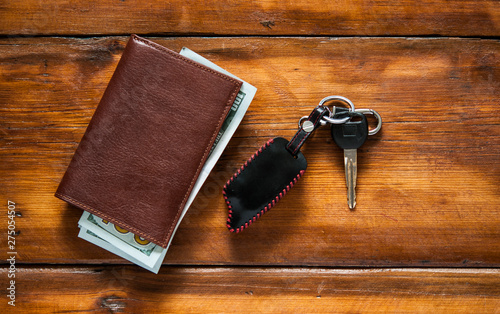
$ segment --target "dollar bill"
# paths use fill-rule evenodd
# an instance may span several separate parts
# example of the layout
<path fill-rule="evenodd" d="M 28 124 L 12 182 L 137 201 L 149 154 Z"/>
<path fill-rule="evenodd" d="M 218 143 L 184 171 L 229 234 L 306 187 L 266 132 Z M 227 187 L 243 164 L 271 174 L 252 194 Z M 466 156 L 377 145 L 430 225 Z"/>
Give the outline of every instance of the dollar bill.
<path fill-rule="evenodd" d="M 196 62 L 200 63 L 217 71 L 237 79 L 243 82 L 242 86 L 217 136 L 214 144 L 188 199 L 168 244 L 167 248 L 163 248 L 107 221 L 85 211 L 79 221 L 80 232 L 78 236 L 108 251 L 126 259 L 138 265 L 155 273 L 157 273 L 181 221 L 227 145 L 243 118 L 257 90 L 255 87 L 242 80 L 211 62 L 187 48 L 182 48 L 180 54 Z"/>
<path fill-rule="evenodd" d="M 212 152 L 204 165 L 198 178 L 188 199 L 179 221 L 182 219 L 205 181 L 223 152 L 243 118 L 253 99 L 257 91 L 257 88 L 215 64 L 189 49 L 185 47 L 181 49 L 180 54 L 194 61 L 202 64 L 217 71 L 239 80 L 243 83 L 240 90 L 226 119 L 230 121 L 229 123 L 223 123 L 218 137 L 220 138 L 212 148 Z M 174 231 L 177 230 L 177 225 Z"/>
<path fill-rule="evenodd" d="M 80 227 L 88 230 L 110 244 L 116 247 L 128 255 L 140 260 L 149 267 L 153 267 L 158 259 L 162 257 L 165 250 L 161 247 L 155 244 L 138 237 L 132 233 L 110 223 L 88 212 L 84 212 L 78 223 Z M 116 232 L 110 229 L 113 228 Z"/>
<path fill-rule="evenodd" d="M 242 103 L 245 98 L 246 94 L 240 90 L 237 95 L 233 104 L 228 114 L 221 127 L 221 129 L 218 134 L 216 138 L 209 154 L 209 156 L 211 155 L 217 146 L 217 145 L 221 139 L 224 135 L 226 131 L 229 127 L 234 117 L 238 111 L 239 107 Z"/>
<path fill-rule="evenodd" d="M 89 230 L 82 227 L 80 227 L 79 237 L 112 253 L 122 257 L 130 261 L 135 264 L 151 271 L 157 274 L 160 268 L 165 254 L 163 254 L 163 257 L 158 258 L 155 263 L 151 266 L 147 264 L 143 263 L 142 259 L 137 259 L 137 258 L 122 251 L 105 240 L 101 238 Z M 166 253 L 166 249 L 164 252 Z"/>

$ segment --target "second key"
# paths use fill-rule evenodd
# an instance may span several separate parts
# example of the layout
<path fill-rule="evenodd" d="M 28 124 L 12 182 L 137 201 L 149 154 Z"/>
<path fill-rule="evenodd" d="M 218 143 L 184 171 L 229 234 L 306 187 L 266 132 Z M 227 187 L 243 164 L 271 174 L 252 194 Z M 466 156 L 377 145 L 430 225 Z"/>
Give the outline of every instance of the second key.
<path fill-rule="evenodd" d="M 352 118 L 344 124 L 332 124 L 331 133 L 333 139 L 338 146 L 344 150 L 344 161 L 346 182 L 348 193 L 347 192 L 348 205 L 350 209 L 354 209 L 356 202 L 356 192 L 355 192 L 357 176 L 357 149 L 363 145 L 368 136 L 368 125 L 367 120 L 364 114 L 353 111 L 345 112 L 346 111 L 336 113 L 343 115 L 347 114 Z"/>

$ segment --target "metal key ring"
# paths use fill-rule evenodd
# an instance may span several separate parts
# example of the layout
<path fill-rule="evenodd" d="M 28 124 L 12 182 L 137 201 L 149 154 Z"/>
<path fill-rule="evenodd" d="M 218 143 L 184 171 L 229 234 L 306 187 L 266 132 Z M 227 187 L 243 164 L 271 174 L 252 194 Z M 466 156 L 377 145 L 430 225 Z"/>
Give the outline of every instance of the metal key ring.
<path fill-rule="evenodd" d="M 381 117 L 375 110 L 371 109 L 358 109 L 354 111 L 359 113 L 366 114 L 370 114 L 374 115 L 377 120 L 377 125 L 374 129 L 369 131 L 368 133 L 369 135 L 373 135 L 379 132 L 382 126 L 382 119 Z"/>
<path fill-rule="evenodd" d="M 308 116 L 304 116 L 300 118 L 298 124 L 299 130 L 302 126 L 302 124 L 304 120 L 308 119 Z"/>
<path fill-rule="evenodd" d="M 334 100 L 340 101 L 345 103 L 349 105 L 350 107 L 350 111 L 355 111 L 355 108 L 353 103 L 348 99 L 342 96 L 335 95 L 333 96 L 328 96 L 324 98 L 319 102 L 319 106 L 323 106 L 326 102 Z M 345 123 L 349 121 L 350 117 L 348 117 L 340 119 L 335 119 L 330 116 L 328 117 L 327 118 L 326 116 L 322 118 L 321 123 L 323 125 L 327 123 L 334 124 L 341 124 Z"/>

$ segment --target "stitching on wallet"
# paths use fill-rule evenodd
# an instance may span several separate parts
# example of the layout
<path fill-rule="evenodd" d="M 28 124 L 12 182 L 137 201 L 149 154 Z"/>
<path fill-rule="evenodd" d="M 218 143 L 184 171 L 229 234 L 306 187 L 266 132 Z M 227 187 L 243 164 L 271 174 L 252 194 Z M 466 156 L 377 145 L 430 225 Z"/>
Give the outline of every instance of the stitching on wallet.
<path fill-rule="evenodd" d="M 95 212 L 97 216 L 102 219 L 106 219 L 114 223 L 115 219 L 108 215 L 100 211 L 73 198 L 56 192 L 55 195 L 60 198 L 76 206 Z M 157 240 L 156 238 L 149 236 L 135 228 L 123 223 L 116 223 L 116 224 L 124 227 L 128 231 L 141 236 L 147 239 L 151 239 L 153 243 L 158 244 L 162 244 L 156 242 L 160 240 Z"/>
<path fill-rule="evenodd" d="M 193 186 L 196 181 L 203 166 L 214 142 L 223 121 L 227 115 L 232 105 L 237 94 L 241 86 L 237 85 L 231 96 L 226 104 L 226 108 L 223 113 L 223 114 L 219 119 L 217 126 L 218 126 L 212 135 L 211 139 L 208 146 L 206 148 L 202 158 L 199 164 L 197 169 L 196 174 L 191 181 L 189 189 L 187 190 L 181 205 L 177 211 L 177 213 L 167 235 L 163 239 L 164 243 L 171 236 L 176 225 L 187 200 L 192 190 Z"/>
<path fill-rule="evenodd" d="M 277 202 L 283 198 L 286 194 L 301 177 L 305 172 L 305 170 L 300 170 L 296 177 L 295 176 L 291 182 L 280 192 L 267 205 L 259 212 L 246 222 L 240 226 L 235 229 L 231 227 L 230 223 L 232 222 L 232 206 L 230 201 L 228 198 L 226 191 L 228 187 L 248 165 L 256 156 L 273 143 L 273 139 L 271 139 L 250 157 L 241 167 L 226 183 L 223 188 L 223 196 L 229 209 L 228 213 L 227 226 L 230 232 L 237 233 L 242 231 L 247 228 L 261 216 L 275 206 Z"/>

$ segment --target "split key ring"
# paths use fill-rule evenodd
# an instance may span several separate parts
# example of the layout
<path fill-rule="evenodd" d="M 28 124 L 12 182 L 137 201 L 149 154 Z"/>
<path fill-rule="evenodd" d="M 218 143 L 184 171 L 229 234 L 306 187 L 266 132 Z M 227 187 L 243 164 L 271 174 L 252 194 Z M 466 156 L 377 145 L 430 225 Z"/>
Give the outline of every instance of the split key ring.
<path fill-rule="evenodd" d="M 323 106 L 326 102 L 334 100 L 346 103 L 350 106 L 349 111 L 355 111 L 355 108 L 353 103 L 348 99 L 342 96 L 335 95 L 333 96 L 328 96 L 324 98 L 319 102 L 319 106 Z M 329 116 L 324 116 L 321 121 L 321 125 L 326 125 L 326 123 L 335 124 L 341 124 L 345 123 L 350 120 L 350 117 L 347 117 L 339 119 L 333 118 L 334 113 Z"/>
<path fill-rule="evenodd" d="M 324 106 L 325 103 L 331 101 L 339 101 L 349 105 L 349 112 L 355 112 L 374 115 L 377 121 L 377 126 L 373 129 L 369 131 L 368 135 L 374 135 L 379 132 L 382 126 L 382 119 L 380 115 L 375 110 L 371 109 L 358 109 L 356 110 L 354 105 L 348 98 L 341 96 L 336 95 L 332 96 L 328 96 L 324 98 L 319 102 L 319 106 Z M 326 123 L 335 124 L 341 124 L 345 123 L 350 120 L 350 117 L 340 118 L 333 118 L 336 112 L 332 112 L 330 116 L 324 116 L 321 121 L 321 125 L 325 125 Z"/>
<path fill-rule="evenodd" d="M 372 109 L 358 109 L 354 111 L 356 112 L 365 114 L 370 114 L 374 115 L 377 121 L 377 125 L 374 129 L 370 130 L 369 129 L 368 135 L 374 135 L 379 132 L 382 126 L 382 119 L 379 113 Z"/>

